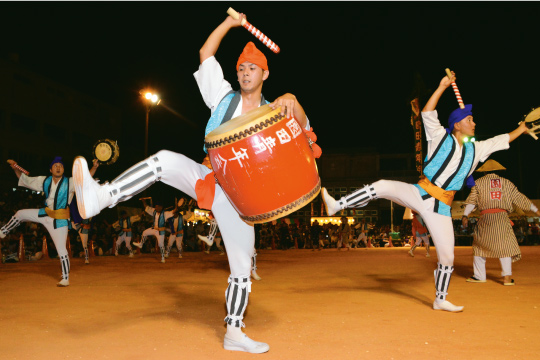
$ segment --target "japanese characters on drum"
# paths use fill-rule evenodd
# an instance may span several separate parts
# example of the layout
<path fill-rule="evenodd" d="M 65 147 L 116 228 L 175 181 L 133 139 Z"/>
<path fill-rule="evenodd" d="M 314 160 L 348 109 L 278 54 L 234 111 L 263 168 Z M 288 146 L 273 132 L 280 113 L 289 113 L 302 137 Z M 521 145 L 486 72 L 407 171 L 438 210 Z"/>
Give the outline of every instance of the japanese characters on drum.
<path fill-rule="evenodd" d="M 285 145 L 303 133 L 301 128 L 297 121 L 293 118 L 285 123 L 285 125 L 282 123 L 278 124 L 279 129 L 275 131 L 276 137 L 269 136 L 265 137 L 260 135 L 254 135 L 251 139 L 252 149 L 239 148 L 237 151 L 232 145 L 230 150 L 232 153 L 230 158 L 226 159 L 220 154 L 215 155 L 213 160 L 217 166 L 217 170 L 221 170 L 223 166 L 223 173 L 226 174 L 226 169 L 227 163 L 237 161 L 241 168 L 243 165 L 242 160 L 249 159 L 249 153 L 252 152 L 254 156 L 260 154 L 266 151 L 270 154 L 272 154 L 274 148 L 281 145 Z"/>

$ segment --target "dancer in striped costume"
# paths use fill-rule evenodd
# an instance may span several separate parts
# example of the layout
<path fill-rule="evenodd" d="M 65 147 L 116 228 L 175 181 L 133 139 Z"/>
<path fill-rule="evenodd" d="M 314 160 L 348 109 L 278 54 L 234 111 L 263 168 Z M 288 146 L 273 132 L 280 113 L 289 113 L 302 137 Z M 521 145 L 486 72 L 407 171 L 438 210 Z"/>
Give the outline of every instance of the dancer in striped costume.
<path fill-rule="evenodd" d="M 83 218 L 93 216 L 106 207 L 113 207 L 118 203 L 126 200 L 150 186 L 158 180 L 181 191 L 201 203 L 202 198 L 208 203 L 221 231 L 226 248 L 231 272 L 227 302 L 227 330 L 223 343 L 224 349 L 254 353 L 263 353 L 269 350 L 268 344 L 251 340 L 242 330 L 244 311 L 248 303 L 251 286 L 250 277 L 255 240 L 254 227 L 243 221 L 215 179 L 209 168 L 175 152 L 162 150 L 130 168 L 110 183 L 99 185 L 89 176 L 85 159 L 81 157 L 76 158 L 73 166 L 74 182 L 79 210 Z M 206 130 L 207 134 L 225 121 L 243 114 L 267 103 L 262 96 L 262 87 L 269 74 L 266 58 L 252 43 L 248 43 L 236 63 L 237 79 L 241 91 L 231 93 L 232 85 L 224 79 L 223 70 L 214 56 L 222 40 L 231 28 L 241 26 L 241 20 L 236 20 L 229 16 L 212 32 L 199 52 L 200 58 L 200 68 L 194 75 L 206 105 L 211 109 L 211 116 Z M 310 125 L 302 107 L 295 96 L 291 94 L 284 94 L 268 105 L 274 109 L 281 108 L 281 114 L 288 117 L 294 117 L 301 127 L 309 131 Z"/>
<path fill-rule="evenodd" d="M 19 210 L 11 219 L 7 224 L 0 229 L 0 238 L 4 238 L 8 233 L 20 225 L 21 222 L 34 222 L 42 224 L 48 231 L 55 245 L 61 263 L 62 277 L 56 286 L 63 287 L 69 286 L 70 262 L 66 245 L 68 231 L 70 224 L 70 219 L 69 204 L 73 198 L 74 190 L 72 179 L 64 176 L 64 167 L 61 157 L 55 157 L 50 165 L 50 176 L 44 176 L 30 177 L 20 171 L 15 164 L 10 164 L 19 180 L 18 185 L 36 191 L 45 193 L 45 198 L 44 207 L 40 209 L 29 209 Z M 97 168 L 95 161 L 94 166 L 88 173 L 91 179 Z"/>
<path fill-rule="evenodd" d="M 485 161 L 493 152 L 509 148 L 509 143 L 528 130 L 523 122 L 519 127 L 508 134 L 503 134 L 484 141 L 468 142 L 467 138 L 475 134 L 475 125 L 472 115 L 472 105 L 466 105 L 463 109 L 459 108 L 452 112 L 448 120 L 447 130 L 440 123 L 436 109 L 437 103 L 442 95 L 455 79 L 455 75 L 452 71 L 452 77 L 444 77 L 422 111 L 422 117 L 425 129 L 428 149 L 424 165 L 424 175 L 418 183 L 414 185 L 396 181 L 379 180 L 337 200 L 333 199 L 323 187 L 321 192 L 329 216 L 345 208 L 356 208 L 365 206 L 373 199 L 382 198 L 390 200 L 415 211 L 422 216 L 435 244 L 438 258 L 438 265 L 435 273 L 436 296 L 432 309 L 458 312 L 463 310 L 463 306 L 455 306 L 446 299 L 454 261 L 454 233 L 450 211 L 454 193 L 462 188 L 466 181 L 471 187 L 472 173 L 480 161 Z"/>
<path fill-rule="evenodd" d="M 489 160 L 476 171 L 488 173 L 476 181 L 476 185 L 471 189 L 471 193 L 465 201 L 466 205 L 463 218 L 463 225 L 468 226 L 468 215 L 476 208 L 482 212 L 476 227 L 472 246 L 474 257 L 474 275 L 466 280 L 469 282 L 482 283 L 486 282 L 486 258 L 499 258 L 502 270 L 503 285 L 515 285 L 512 278 L 512 263 L 521 260 L 521 252 L 516 237 L 512 228 L 513 224 L 507 215 L 516 207 L 524 211 L 530 210 L 540 216 L 540 211 L 529 199 L 522 194 L 512 182 L 494 173 L 494 171 L 505 170 L 504 166 L 493 160 Z"/>

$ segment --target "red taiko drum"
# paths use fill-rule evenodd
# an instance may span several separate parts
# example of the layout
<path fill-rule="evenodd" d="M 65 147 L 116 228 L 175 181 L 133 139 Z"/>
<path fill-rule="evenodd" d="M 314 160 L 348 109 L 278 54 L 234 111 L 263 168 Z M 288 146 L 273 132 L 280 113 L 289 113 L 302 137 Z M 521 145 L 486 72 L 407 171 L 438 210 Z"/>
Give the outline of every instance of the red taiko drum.
<path fill-rule="evenodd" d="M 264 105 L 221 125 L 206 136 L 205 143 L 216 178 L 228 198 L 244 220 L 251 223 L 263 223 L 283 217 L 307 205 L 319 194 L 321 182 L 316 163 L 308 139 L 295 119 L 288 119 L 280 114 L 280 108 L 272 110 L 269 105 Z"/>

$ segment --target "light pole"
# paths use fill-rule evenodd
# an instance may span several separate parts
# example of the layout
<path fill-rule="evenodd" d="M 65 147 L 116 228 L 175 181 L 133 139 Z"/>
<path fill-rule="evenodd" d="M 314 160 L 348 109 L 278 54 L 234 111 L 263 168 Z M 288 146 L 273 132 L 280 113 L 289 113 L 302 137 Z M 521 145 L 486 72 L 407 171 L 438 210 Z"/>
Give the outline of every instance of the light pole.
<path fill-rule="evenodd" d="M 145 104 L 146 110 L 145 134 L 145 138 L 144 157 L 147 158 L 148 156 L 148 144 L 149 122 L 149 115 L 152 105 L 158 105 L 161 101 L 158 95 L 147 89 L 144 89 L 139 92 L 142 97 Z"/>

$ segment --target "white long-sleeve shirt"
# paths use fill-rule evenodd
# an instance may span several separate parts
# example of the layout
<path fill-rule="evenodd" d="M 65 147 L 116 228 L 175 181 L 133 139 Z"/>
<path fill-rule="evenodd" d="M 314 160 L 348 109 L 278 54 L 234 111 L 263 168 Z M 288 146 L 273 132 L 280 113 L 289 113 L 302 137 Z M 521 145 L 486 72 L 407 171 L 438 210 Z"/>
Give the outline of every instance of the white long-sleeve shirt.
<path fill-rule="evenodd" d="M 30 177 L 23 173 L 19 179 L 18 186 L 25 187 L 32 190 L 41 192 L 44 191 L 43 186 L 45 180 L 48 176 L 42 176 Z M 59 180 L 56 184 L 54 180 L 51 181 L 51 187 L 48 198 L 46 200 L 46 206 L 50 208 L 50 209 L 54 209 L 54 203 L 56 191 L 58 185 L 60 182 Z M 69 187 L 68 204 L 70 204 L 73 198 L 74 194 L 74 189 L 73 182 L 72 178 L 67 178 L 69 182 Z"/>
<path fill-rule="evenodd" d="M 428 160 L 433 155 L 439 144 L 444 138 L 446 130 L 439 121 L 437 111 L 421 112 L 425 130 L 428 147 L 427 156 Z M 502 134 L 483 141 L 475 141 L 475 154 L 472 167 L 467 177 L 472 174 L 476 168 L 479 162 L 484 162 L 492 153 L 501 150 L 509 149 L 509 134 Z M 442 173 L 436 179 L 434 184 L 441 187 L 446 181 L 458 168 L 460 164 L 462 156 L 461 148 L 455 136 L 451 135 L 455 143 L 456 149 L 450 161 Z"/>
<path fill-rule="evenodd" d="M 204 101 L 213 114 L 223 97 L 232 90 L 231 84 L 224 79 L 224 75 L 220 65 L 213 55 L 205 60 L 200 65 L 198 70 L 193 74 L 197 83 Z M 235 111 L 231 117 L 234 118 L 241 115 L 242 107 L 242 98 L 240 101 Z M 310 123 L 306 115 L 306 130 L 310 130 Z"/>

